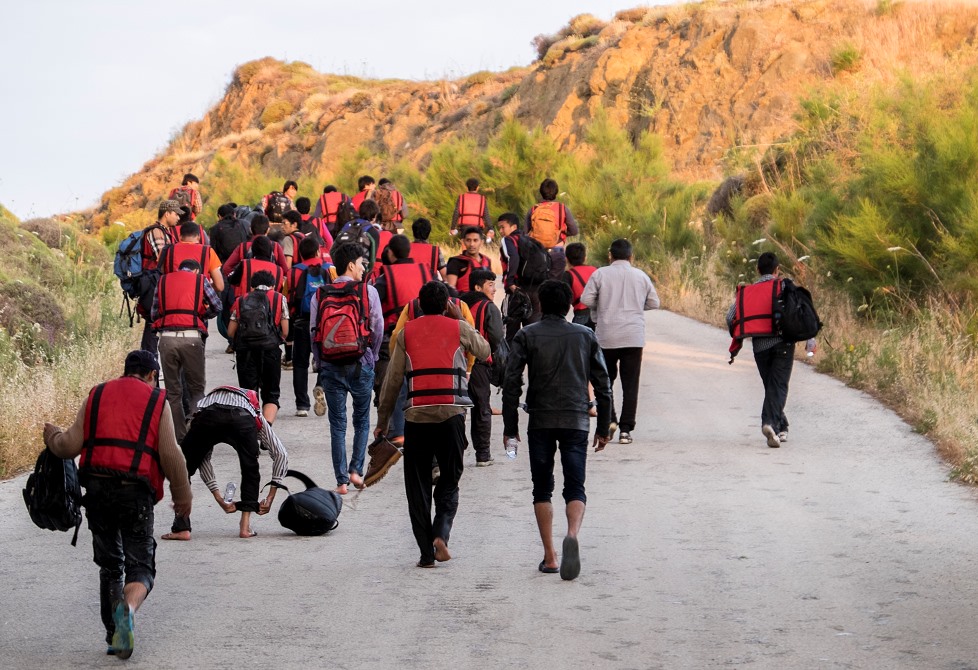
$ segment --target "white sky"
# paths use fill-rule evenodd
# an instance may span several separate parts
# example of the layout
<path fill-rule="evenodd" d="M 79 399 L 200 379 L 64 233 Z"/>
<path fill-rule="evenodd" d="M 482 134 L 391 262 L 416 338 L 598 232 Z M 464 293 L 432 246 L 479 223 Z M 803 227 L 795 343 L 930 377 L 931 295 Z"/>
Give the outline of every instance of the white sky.
<path fill-rule="evenodd" d="M 102 193 L 142 167 L 188 121 L 199 118 L 220 99 L 236 65 L 265 56 L 307 62 L 319 71 L 368 77 L 418 79 L 456 78 L 480 70 L 503 70 L 514 65 L 528 65 L 536 55 L 529 43 L 536 34 L 557 32 L 574 15 L 587 12 L 609 21 L 617 10 L 674 1 L 576 0 L 545 2 L 506 0 L 447 2 L 442 0 L 350 2 L 320 0 L 153 2 L 130 0 L 24 0 L 4 6 L 4 34 L 0 44 L 0 202 L 23 219 L 74 210 L 95 204 Z"/>

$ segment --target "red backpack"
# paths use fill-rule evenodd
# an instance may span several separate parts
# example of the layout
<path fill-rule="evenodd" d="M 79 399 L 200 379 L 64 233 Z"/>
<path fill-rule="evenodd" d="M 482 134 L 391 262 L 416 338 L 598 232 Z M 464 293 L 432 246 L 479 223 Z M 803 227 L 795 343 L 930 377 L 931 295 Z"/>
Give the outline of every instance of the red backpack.
<path fill-rule="evenodd" d="M 317 295 L 318 307 L 317 328 L 314 340 L 319 346 L 321 360 L 340 365 L 356 363 L 366 352 L 369 346 L 370 327 L 369 314 L 369 300 L 366 282 L 349 282 L 326 284 L 319 288 Z"/>

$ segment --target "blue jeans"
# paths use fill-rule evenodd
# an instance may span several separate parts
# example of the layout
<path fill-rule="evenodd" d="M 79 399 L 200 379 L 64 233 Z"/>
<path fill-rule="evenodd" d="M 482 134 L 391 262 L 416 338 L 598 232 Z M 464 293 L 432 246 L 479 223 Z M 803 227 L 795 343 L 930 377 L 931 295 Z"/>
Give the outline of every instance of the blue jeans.
<path fill-rule="evenodd" d="M 331 449 L 335 477 L 338 485 L 349 483 L 349 473 L 354 472 L 363 476 L 366 450 L 370 431 L 370 408 L 374 377 L 374 369 L 359 365 L 351 365 L 339 366 L 322 361 L 317 381 L 324 391 L 328 409 L 328 416 L 330 427 Z M 353 397 L 353 420 L 354 434 L 352 458 L 347 466 L 346 445 L 347 421 L 347 393 Z"/>

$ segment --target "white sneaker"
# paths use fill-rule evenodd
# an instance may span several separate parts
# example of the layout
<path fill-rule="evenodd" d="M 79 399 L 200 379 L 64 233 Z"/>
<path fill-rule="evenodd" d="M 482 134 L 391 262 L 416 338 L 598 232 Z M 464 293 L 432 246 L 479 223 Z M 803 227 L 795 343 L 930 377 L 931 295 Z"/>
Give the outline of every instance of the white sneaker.
<path fill-rule="evenodd" d="M 780 447 L 780 441 L 778 436 L 771 425 L 762 425 L 762 433 L 767 439 L 767 445 L 771 448 L 776 448 Z"/>
<path fill-rule="evenodd" d="M 629 431 L 621 431 L 619 438 L 619 444 L 630 444 L 634 441 Z"/>
<path fill-rule="evenodd" d="M 295 416 L 298 417 L 307 417 L 308 415 L 308 410 L 301 409 L 296 411 Z"/>
<path fill-rule="evenodd" d="M 782 431 L 778 433 L 778 438 L 781 443 L 787 442 L 788 438 L 788 432 L 786 431 Z"/>
<path fill-rule="evenodd" d="M 317 416 L 324 416 L 327 408 L 323 387 L 316 385 L 313 390 L 314 402 L 315 402 L 314 411 Z"/>

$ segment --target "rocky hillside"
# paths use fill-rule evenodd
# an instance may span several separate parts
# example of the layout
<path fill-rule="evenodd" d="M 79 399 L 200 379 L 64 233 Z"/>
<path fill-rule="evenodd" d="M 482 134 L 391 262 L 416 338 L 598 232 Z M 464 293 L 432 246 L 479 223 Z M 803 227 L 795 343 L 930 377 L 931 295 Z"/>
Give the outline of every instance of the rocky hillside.
<path fill-rule="evenodd" d="M 536 38 L 540 58 L 530 66 L 501 73 L 476 73 L 462 80 L 425 82 L 363 80 L 318 73 L 305 63 L 264 59 L 239 66 L 221 101 L 200 120 L 189 123 L 167 149 L 119 186 L 104 195 L 92 222 L 99 227 L 134 210 L 151 208 L 187 170 L 202 177 L 205 194 L 207 173 L 215 157 L 284 177 L 332 175 L 361 148 L 391 164 L 404 160 L 421 167 L 435 145 L 448 138 L 465 137 L 482 144 L 505 118 L 516 118 L 529 127 L 542 127 L 564 150 L 574 150 L 598 107 L 635 137 L 648 128 L 662 137 L 677 175 L 689 179 L 720 179 L 727 162 L 764 149 L 792 131 L 794 114 L 807 91 L 830 86 L 854 95 L 905 76 L 926 77 L 953 68 L 972 68 L 978 60 L 978 8 L 961 4 L 809 0 L 801 2 L 733 2 L 624 10 L 608 25 L 590 16 L 575 17 L 560 34 Z"/>

